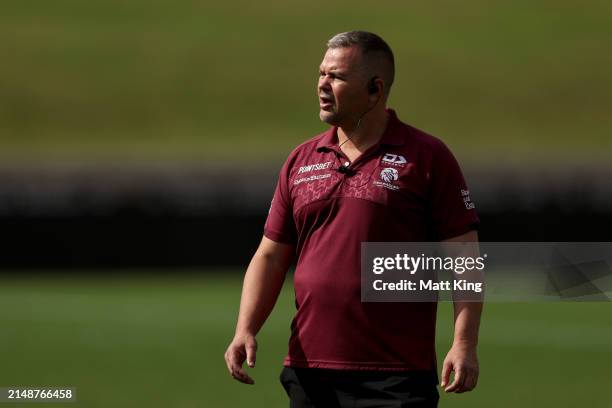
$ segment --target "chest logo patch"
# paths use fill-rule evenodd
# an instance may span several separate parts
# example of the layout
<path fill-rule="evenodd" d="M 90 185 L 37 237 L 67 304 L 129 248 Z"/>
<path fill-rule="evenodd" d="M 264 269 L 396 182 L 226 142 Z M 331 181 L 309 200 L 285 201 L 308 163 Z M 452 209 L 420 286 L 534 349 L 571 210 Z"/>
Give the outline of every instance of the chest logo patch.
<path fill-rule="evenodd" d="M 380 176 L 381 180 L 385 182 L 386 183 L 390 183 L 397 180 L 399 176 L 398 171 L 394 168 L 386 168 L 381 171 Z"/>
<path fill-rule="evenodd" d="M 407 161 L 405 157 L 401 155 L 393 154 L 389 153 L 385 153 L 381 161 L 387 163 L 394 165 L 398 165 L 401 166 L 407 163 Z"/>
<path fill-rule="evenodd" d="M 376 186 L 383 187 L 392 190 L 399 190 L 399 186 L 393 183 L 398 180 L 399 176 L 398 170 L 394 168 L 389 167 L 383 169 L 380 174 L 381 181 L 377 180 L 372 183 Z"/>

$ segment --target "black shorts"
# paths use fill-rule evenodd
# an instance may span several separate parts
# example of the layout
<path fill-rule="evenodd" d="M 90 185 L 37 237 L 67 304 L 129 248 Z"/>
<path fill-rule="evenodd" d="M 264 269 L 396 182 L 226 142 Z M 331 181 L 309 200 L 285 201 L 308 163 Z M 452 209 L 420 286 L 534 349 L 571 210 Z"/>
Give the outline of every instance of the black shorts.
<path fill-rule="evenodd" d="M 290 399 L 290 408 L 334 408 L 405 407 L 437 407 L 439 396 L 437 389 L 437 374 L 433 372 L 414 372 L 356 371 L 317 369 L 305 369 L 284 367 L 281 373 L 280 380 Z"/>

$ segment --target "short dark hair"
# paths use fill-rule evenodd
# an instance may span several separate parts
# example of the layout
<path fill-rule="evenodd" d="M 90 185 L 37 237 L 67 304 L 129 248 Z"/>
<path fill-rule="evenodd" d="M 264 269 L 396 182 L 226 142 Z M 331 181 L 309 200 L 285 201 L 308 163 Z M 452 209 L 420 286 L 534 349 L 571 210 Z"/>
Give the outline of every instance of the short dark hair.
<path fill-rule="evenodd" d="M 354 46 L 358 46 L 361 50 L 363 55 L 367 59 L 368 54 L 377 54 L 382 55 L 387 62 L 388 68 L 385 77 L 385 94 L 388 95 L 391 86 L 394 80 L 395 66 L 394 55 L 389 45 L 378 35 L 367 31 L 350 31 L 334 35 L 327 43 L 327 47 L 331 49 L 338 48 L 345 48 Z"/>

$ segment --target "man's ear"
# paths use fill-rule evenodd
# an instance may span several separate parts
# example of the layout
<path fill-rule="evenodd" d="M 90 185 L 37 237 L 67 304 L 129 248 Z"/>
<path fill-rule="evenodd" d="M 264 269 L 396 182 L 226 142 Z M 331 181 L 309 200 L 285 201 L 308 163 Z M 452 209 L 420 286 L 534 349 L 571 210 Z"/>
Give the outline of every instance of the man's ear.
<path fill-rule="evenodd" d="M 371 78 L 368 86 L 368 90 L 369 94 L 376 94 L 378 91 L 379 90 L 378 85 L 376 80 L 379 79 L 377 76 L 375 76 Z"/>
<path fill-rule="evenodd" d="M 372 108 L 377 105 L 380 100 L 384 97 L 384 82 L 379 76 L 375 76 L 371 78 L 371 79 L 368 85 L 368 91 L 371 99 L 375 96 L 375 102 Z"/>

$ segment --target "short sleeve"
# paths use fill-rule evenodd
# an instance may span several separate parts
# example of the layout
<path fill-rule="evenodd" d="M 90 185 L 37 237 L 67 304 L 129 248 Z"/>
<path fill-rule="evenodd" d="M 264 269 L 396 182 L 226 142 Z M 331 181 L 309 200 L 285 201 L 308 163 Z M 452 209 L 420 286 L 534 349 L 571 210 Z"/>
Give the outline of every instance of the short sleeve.
<path fill-rule="evenodd" d="M 474 204 L 471 200 L 470 193 L 458 163 L 453 155 L 445 144 L 440 141 L 433 152 L 432 163 L 430 174 L 430 213 L 433 231 L 438 240 L 444 240 L 461 235 L 478 228 L 479 220 Z"/>
<path fill-rule="evenodd" d="M 296 237 L 297 235 L 293 215 L 292 207 L 289 190 L 289 161 L 283 165 L 280 172 L 272 201 L 270 207 L 268 215 L 264 228 L 264 235 L 273 241 L 286 244 L 295 245 L 297 240 Z"/>

